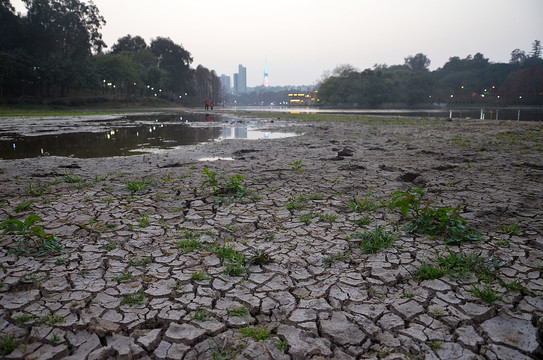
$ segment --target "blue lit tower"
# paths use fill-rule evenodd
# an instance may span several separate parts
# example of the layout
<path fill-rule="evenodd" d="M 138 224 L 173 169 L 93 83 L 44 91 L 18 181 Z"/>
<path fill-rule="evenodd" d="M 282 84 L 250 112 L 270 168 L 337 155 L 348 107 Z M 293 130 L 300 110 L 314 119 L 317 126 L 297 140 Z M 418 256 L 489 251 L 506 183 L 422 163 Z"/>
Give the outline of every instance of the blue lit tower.
<path fill-rule="evenodd" d="M 264 85 L 267 89 L 269 86 L 268 71 L 267 62 L 267 58 L 265 62 L 264 80 Z"/>

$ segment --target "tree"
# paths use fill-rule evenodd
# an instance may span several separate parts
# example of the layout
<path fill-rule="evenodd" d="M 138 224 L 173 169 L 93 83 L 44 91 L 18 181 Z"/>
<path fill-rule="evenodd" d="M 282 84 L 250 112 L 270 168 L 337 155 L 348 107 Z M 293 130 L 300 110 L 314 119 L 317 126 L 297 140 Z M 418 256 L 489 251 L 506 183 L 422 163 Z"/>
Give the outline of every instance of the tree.
<path fill-rule="evenodd" d="M 532 45 L 532 58 L 536 58 L 537 59 L 541 58 L 541 44 L 539 40 L 535 40 Z"/>
<path fill-rule="evenodd" d="M 192 58 L 189 52 L 180 45 L 175 44 L 170 38 L 159 37 L 151 41 L 150 50 L 157 57 L 157 65 L 161 70 L 165 71 L 168 75 L 165 85 L 173 97 L 177 93 L 187 92 L 190 87 L 190 69 L 189 67 L 192 62 Z"/>
<path fill-rule="evenodd" d="M 112 53 L 119 53 L 125 51 L 131 51 L 135 52 L 144 50 L 148 47 L 145 41 L 141 36 L 137 36 L 133 37 L 129 34 L 125 36 L 118 39 L 116 44 L 112 45 Z"/>
<path fill-rule="evenodd" d="M 525 61 L 527 57 L 524 51 L 521 50 L 517 48 L 511 52 L 511 55 L 510 64 L 520 65 L 521 64 Z"/>
<path fill-rule="evenodd" d="M 414 56 L 409 56 L 403 59 L 405 60 L 405 64 L 411 71 L 420 72 L 427 72 L 430 64 L 431 62 L 427 57 L 427 56 L 421 53 L 419 53 Z"/>

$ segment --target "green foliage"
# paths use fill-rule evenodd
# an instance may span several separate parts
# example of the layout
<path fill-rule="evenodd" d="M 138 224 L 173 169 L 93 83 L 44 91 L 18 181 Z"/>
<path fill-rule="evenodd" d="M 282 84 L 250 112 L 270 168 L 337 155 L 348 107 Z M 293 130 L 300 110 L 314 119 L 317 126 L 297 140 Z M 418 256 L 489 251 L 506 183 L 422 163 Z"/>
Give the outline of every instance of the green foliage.
<path fill-rule="evenodd" d="M 253 327 L 251 327 L 247 326 L 240 329 L 241 332 L 244 337 L 248 337 L 252 338 L 256 341 L 266 340 L 272 337 L 271 333 L 267 330 L 263 328 Z"/>
<path fill-rule="evenodd" d="M 233 263 L 227 265 L 224 271 L 224 274 L 235 277 L 243 276 L 247 273 L 247 269 L 242 265 L 238 263 Z"/>
<path fill-rule="evenodd" d="M 276 344 L 278 348 L 281 352 L 284 355 L 288 348 L 288 345 L 287 340 L 282 340 L 278 339 Z"/>
<path fill-rule="evenodd" d="M 238 199 L 244 196 L 247 191 L 243 184 L 243 176 L 238 174 L 231 177 L 228 180 L 221 184 L 219 183 L 218 174 L 215 172 L 213 172 L 206 168 L 203 168 L 204 173 L 203 177 L 207 180 L 204 180 L 201 186 L 202 191 L 206 187 L 211 187 L 214 195 L 220 195 L 220 194 L 233 196 Z"/>
<path fill-rule="evenodd" d="M 29 184 L 27 189 L 26 192 L 29 196 L 36 197 L 42 196 L 45 192 L 47 190 L 48 186 L 47 184 L 43 185 L 36 185 L 31 181 L 29 181 Z"/>
<path fill-rule="evenodd" d="M 393 193 L 388 205 L 391 210 L 399 209 L 403 217 L 407 217 L 409 211 L 414 212 L 417 217 L 420 213 L 422 198 L 426 192 L 426 189 L 421 188 L 413 189 L 411 187 L 405 192 L 401 191 L 397 191 Z"/>
<path fill-rule="evenodd" d="M 152 175 L 142 179 L 133 179 L 126 182 L 125 185 L 127 189 L 133 192 L 144 192 L 148 187 L 153 185 L 154 184 L 153 180 Z"/>
<path fill-rule="evenodd" d="M 207 321 L 210 316 L 209 312 L 206 311 L 203 307 L 199 306 L 195 309 L 192 319 L 195 320 L 202 322 L 203 322 Z"/>
<path fill-rule="evenodd" d="M 357 225 L 357 226 L 362 227 L 371 223 L 371 221 L 368 215 L 366 215 L 361 218 L 353 222 Z"/>
<path fill-rule="evenodd" d="M 346 202 L 351 212 L 355 212 L 360 213 L 360 212 L 376 210 L 382 206 L 380 202 L 378 203 L 374 202 L 371 198 L 372 198 L 372 188 L 371 186 L 368 192 L 364 197 L 354 197 L 352 201 Z"/>
<path fill-rule="evenodd" d="M 65 169 L 65 171 L 64 178 L 66 183 L 79 183 L 83 181 L 83 179 L 77 176 L 75 176 L 71 173 L 68 173 L 67 169 Z"/>
<path fill-rule="evenodd" d="M 34 224 L 43 219 L 37 215 L 30 215 L 23 221 L 16 219 L 9 219 L 0 223 L 0 229 L 4 230 L 2 234 L 13 233 L 20 239 L 15 249 L 10 250 L 11 253 L 22 254 L 37 257 L 42 257 L 48 255 L 57 255 L 62 254 L 62 250 L 64 249 L 64 245 L 60 244 L 60 240 L 53 235 L 45 233 L 45 230 L 40 226 Z"/>
<path fill-rule="evenodd" d="M 446 275 L 456 279 L 467 280 L 470 275 L 475 275 L 478 280 L 489 283 L 496 279 L 499 271 L 504 265 L 499 263 L 495 258 L 486 259 L 475 253 L 468 254 L 460 253 L 453 253 L 449 248 L 446 253 L 438 254 L 435 263 L 429 263 L 423 262 L 417 270 L 415 277 L 420 281 L 430 279 L 436 279 Z"/>
<path fill-rule="evenodd" d="M 119 276 L 113 278 L 112 280 L 116 281 L 119 285 L 121 282 L 130 280 L 132 277 L 131 273 L 123 271 Z"/>
<path fill-rule="evenodd" d="M 210 279 L 208 275 L 204 272 L 206 271 L 196 271 L 191 274 L 191 280 L 196 281 L 205 281 Z"/>
<path fill-rule="evenodd" d="M 444 243 L 448 245 L 458 245 L 466 241 L 482 241 L 481 236 L 474 229 L 467 226 L 467 222 L 459 215 L 460 206 L 453 208 L 448 207 L 436 208 L 426 208 L 420 211 L 420 216 L 407 224 L 406 229 L 407 233 L 414 233 L 425 234 L 433 236 L 438 236 L 444 239 Z"/>
<path fill-rule="evenodd" d="M 23 201 L 16 206 L 14 210 L 18 213 L 21 212 L 27 211 L 31 209 L 34 202 L 35 201 L 29 200 L 25 201 Z"/>
<path fill-rule="evenodd" d="M 217 177 L 218 174 L 215 172 L 213 172 L 206 168 L 203 168 L 204 174 L 203 176 L 207 179 L 202 183 L 201 187 L 202 191 L 205 187 L 212 187 L 214 195 L 216 192 L 217 187 L 218 189 L 219 183 Z"/>
<path fill-rule="evenodd" d="M 336 261 L 341 261 L 348 262 L 350 259 L 351 252 L 346 253 L 336 252 L 322 259 L 323 267 L 328 268 Z"/>
<path fill-rule="evenodd" d="M 197 240 L 182 240 L 175 243 L 178 249 L 181 253 L 186 253 L 194 251 L 203 247 L 202 243 Z"/>
<path fill-rule="evenodd" d="M 290 163 L 287 165 L 291 166 L 291 170 L 294 171 L 295 171 L 301 174 L 303 173 L 303 168 L 308 166 L 302 163 L 302 159 L 299 160 L 292 162 L 294 163 Z"/>
<path fill-rule="evenodd" d="M 333 214 L 323 214 L 319 215 L 319 220 L 325 222 L 334 222 L 336 220 L 337 216 Z"/>
<path fill-rule="evenodd" d="M 509 235 L 520 235 L 522 230 L 520 226 L 517 224 L 502 224 L 500 225 L 499 226 L 499 231 L 500 231 Z"/>
<path fill-rule="evenodd" d="M 246 315 L 247 313 L 248 315 L 248 310 L 247 308 L 243 306 L 240 306 L 238 307 L 226 309 L 228 316 L 232 317 L 234 316 L 241 317 Z"/>
<path fill-rule="evenodd" d="M 353 238 L 357 238 L 360 239 L 360 248 L 364 254 L 375 253 L 381 249 L 390 247 L 396 239 L 395 235 L 388 232 L 380 227 L 376 227 L 371 231 L 366 231 L 361 233 L 357 233 L 353 234 Z"/>
<path fill-rule="evenodd" d="M 312 219 L 316 218 L 319 215 L 312 213 L 303 213 L 305 214 L 300 214 L 299 217 L 300 222 L 304 223 L 305 225 L 309 225 Z"/>
<path fill-rule="evenodd" d="M 65 318 L 62 316 L 53 314 L 49 314 L 39 319 L 39 323 L 47 324 L 52 326 L 60 323 L 64 323 L 65 322 Z"/>
<path fill-rule="evenodd" d="M 210 247 L 210 251 L 213 253 L 220 259 L 226 260 L 234 264 L 243 264 L 246 262 L 246 258 L 244 254 L 238 251 L 233 247 L 229 246 L 225 243 L 221 246 Z"/>
<path fill-rule="evenodd" d="M 102 248 L 103 249 L 107 251 L 111 251 L 115 249 L 119 246 L 119 243 L 115 241 L 111 241 L 111 240 L 105 243 L 101 246 Z"/>
<path fill-rule="evenodd" d="M 474 296 L 488 303 L 492 303 L 496 301 L 502 300 L 502 296 L 500 295 L 493 289 L 491 284 L 485 284 L 482 288 L 476 285 L 472 285 L 472 287 L 471 291 Z"/>
<path fill-rule="evenodd" d="M 254 264 L 257 265 L 263 265 L 275 262 L 275 259 L 265 252 L 260 250 L 253 250 L 253 256 L 247 261 L 246 265 L 247 267 Z"/>
<path fill-rule="evenodd" d="M 9 354 L 19 346 L 19 344 L 11 335 L 7 334 L 0 336 L 0 355 L 4 356 Z"/>
<path fill-rule="evenodd" d="M 143 291 L 139 292 L 135 291 L 135 292 L 127 294 L 123 297 L 121 304 L 130 306 L 131 307 L 138 305 L 143 305 L 144 299 L 144 293 Z"/>
<path fill-rule="evenodd" d="M 286 209 L 292 212 L 296 210 L 299 210 L 304 209 L 305 206 L 304 206 L 302 202 L 298 202 L 292 197 L 290 201 L 286 206 Z"/>

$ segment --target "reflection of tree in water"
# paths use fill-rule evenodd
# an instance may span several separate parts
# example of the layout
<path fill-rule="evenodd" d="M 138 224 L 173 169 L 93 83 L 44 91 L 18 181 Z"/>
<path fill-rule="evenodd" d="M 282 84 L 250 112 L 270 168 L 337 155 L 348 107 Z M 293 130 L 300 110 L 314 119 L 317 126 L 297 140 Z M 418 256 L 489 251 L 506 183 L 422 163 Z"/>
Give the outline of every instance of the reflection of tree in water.
<path fill-rule="evenodd" d="M 72 156 L 80 158 L 107 157 L 139 154 L 145 152 L 145 148 L 165 149 L 185 145 L 192 145 L 213 140 L 221 136 L 221 127 L 192 128 L 184 124 L 158 124 L 156 125 L 140 125 L 133 127 L 126 127 L 99 133 L 90 133 L 86 132 L 22 137 L 17 137 L 12 140 L 0 140 L 0 157 L 5 159 L 28 158 L 39 156 L 42 150 L 53 156 Z"/>

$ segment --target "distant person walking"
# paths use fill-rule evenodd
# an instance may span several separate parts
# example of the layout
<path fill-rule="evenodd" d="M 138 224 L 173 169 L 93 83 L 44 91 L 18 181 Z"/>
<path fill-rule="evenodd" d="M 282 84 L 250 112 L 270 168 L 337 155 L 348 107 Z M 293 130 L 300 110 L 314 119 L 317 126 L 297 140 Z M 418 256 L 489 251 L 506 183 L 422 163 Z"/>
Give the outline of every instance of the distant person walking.
<path fill-rule="evenodd" d="M 212 100 L 210 104 L 210 109 L 213 110 L 214 104 L 214 103 Z"/>
<path fill-rule="evenodd" d="M 209 110 L 210 104 L 210 103 L 209 99 L 206 99 L 205 102 L 205 110 Z"/>

